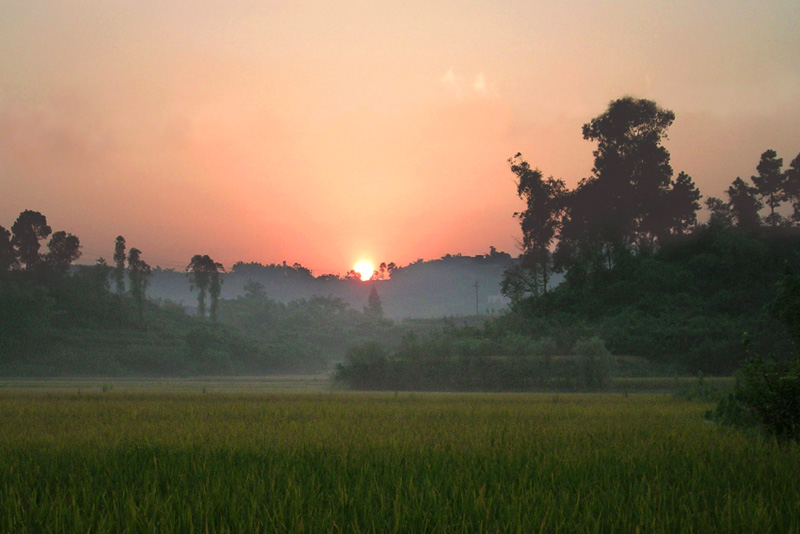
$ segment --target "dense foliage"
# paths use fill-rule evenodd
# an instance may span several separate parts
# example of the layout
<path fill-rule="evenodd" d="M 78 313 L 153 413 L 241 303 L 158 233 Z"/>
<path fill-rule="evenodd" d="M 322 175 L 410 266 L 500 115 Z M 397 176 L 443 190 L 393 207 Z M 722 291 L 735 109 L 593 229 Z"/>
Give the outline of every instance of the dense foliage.
<path fill-rule="evenodd" d="M 554 390 L 563 391 L 597 391 L 607 387 L 612 368 L 616 374 L 647 375 L 657 371 L 641 360 L 613 358 L 600 339 L 595 337 L 576 340 L 561 348 L 553 338 L 535 339 L 509 331 L 498 321 L 489 321 L 482 328 L 449 326 L 423 335 L 407 334 L 396 348 L 388 349 L 375 342 L 367 342 L 349 349 L 343 362 L 336 367 L 334 379 L 350 388 L 367 390 L 514 391 Z"/>
<path fill-rule="evenodd" d="M 397 342 L 409 327 L 376 317 L 369 308 L 364 312 L 353 310 L 339 299 L 319 297 L 282 304 L 268 298 L 254 286 L 252 291 L 234 300 L 219 300 L 218 322 L 188 314 L 183 307 L 169 301 L 139 300 L 129 293 L 117 294 L 107 288 L 109 267 L 99 266 L 74 268 L 72 275 L 33 277 L 23 271 L 0 273 L 0 374 L 39 376 L 66 375 L 159 375 L 163 376 L 292 373 L 319 373 L 328 370 L 331 360 L 341 359 L 348 345 L 367 340 L 379 340 L 386 345 Z"/>
<path fill-rule="evenodd" d="M 744 332 L 750 332 L 751 350 L 764 354 L 788 355 L 793 351 L 791 337 L 800 316 L 794 307 L 783 311 L 793 318 L 784 324 L 768 311 L 785 265 L 800 271 L 800 217 L 781 215 L 785 203 L 800 206 L 799 155 L 786 170 L 774 150 L 765 150 L 750 182 L 737 178 L 727 191 L 727 201 L 712 197 L 706 201 L 712 215 L 705 225 L 696 221 L 702 195 L 686 172 L 674 178 L 669 153 L 662 144 L 675 115 L 652 102 L 628 97 L 611 102 L 608 109 L 583 127 L 584 138 L 597 143 L 592 174 L 570 191 L 562 180 L 546 177 L 518 154 L 509 160 L 525 210 L 515 214 L 521 222 L 523 253 L 518 263 L 506 269 L 501 290 L 511 301 L 512 313 L 490 320 L 484 330 L 465 329 L 456 336 L 448 331 L 421 341 L 420 358 L 410 357 L 403 345 L 389 354 L 366 345 L 351 353 L 336 375 L 355 387 L 432 387 L 436 389 L 468 389 L 470 384 L 477 388 L 513 389 L 554 386 L 594 388 L 598 385 L 581 379 L 577 363 L 571 373 L 572 381 L 555 379 L 562 374 L 509 346 L 505 339 L 521 339 L 524 346 L 552 342 L 551 357 L 574 355 L 575 340 L 595 338 L 614 355 L 647 359 L 662 372 L 728 374 L 743 365 L 747 355 L 739 340 Z M 770 212 L 762 219 L 760 212 L 766 205 Z M 562 277 L 561 283 L 553 284 L 554 273 Z M 488 372 L 473 362 L 484 362 Z"/>
<path fill-rule="evenodd" d="M 766 311 L 785 265 L 800 269 L 800 221 L 795 213 L 787 218 L 779 213 L 784 202 L 798 203 L 796 162 L 783 171 L 783 160 L 771 149 L 763 153 L 750 184 L 738 177 L 727 191 L 728 200 L 709 198 L 711 217 L 707 224 L 696 224 L 701 195 L 688 175 L 681 173 L 674 180 L 669 154 L 662 143 L 675 115 L 652 102 L 628 97 L 611 102 L 607 111 L 583 126 L 584 138 L 597 143 L 593 173 L 571 192 L 555 179 L 543 180 L 541 171 L 534 169 L 519 154 L 509 162 L 528 208 L 519 215 L 524 238 L 521 265 L 507 271 L 502 284 L 522 327 L 532 336 L 553 336 L 547 330 L 574 323 L 573 337 L 588 331 L 604 340 L 611 353 L 645 357 L 689 372 L 729 373 L 745 359 L 739 340 L 743 332 L 750 332 L 754 350 L 764 353 L 787 353 L 791 347 L 785 327 Z M 564 282 L 552 289 L 539 282 L 547 268 L 564 274 Z M 759 212 L 766 205 L 770 210 L 763 220 Z"/>
<path fill-rule="evenodd" d="M 779 291 L 769 308 L 771 313 L 786 324 L 794 344 L 794 351 L 766 357 L 751 353 L 748 362 L 737 372 L 735 391 L 721 400 L 711 417 L 717 421 L 742 427 L 754 427 L 779 438 L 800 441 L 800 350 L 800 315 L 800 280 L 788 266 L 778 286 Z M 750 341 L 749 336 L 744 336 L 744 345 L 749 353 Z"/>
<path fill-rule="evenodd" d="M 750 332 L 754 350 L 764 353 L 786 353 L 791 350 L 791 339 L 785 326 L 768 312 L 767 307 L 774 298 L 776 285 L 786 262 L 800 267 L 800 232 L 794 229 L 747 235 L 732 228 L 703 226 L 689 236 L 666 243 L 655 254 L 619 255 L 613 268 L 600 272 L 588 283 L 578 284 L 567 281 L 546 295 L 517 302 L 515 308 L 521 327 L 531 334 L 548 336 L 551 328 L 572 331 L 576 335 L 588 332 L 603 339 L 612 353 L 645 357 L 652 361 L 671 365 L 683 372 L 729 373 L 744 361 L 745 353 L 739 341 L 743 332 Z"/>
<path fill-rule="evenodd" d="M 44 215 L 29 210 L 22 213 L 10 232 L 0 228 L 0 255 L 4 262 L 0 275 L 0 375 L 52 376 L 57 375 L 153 375 L 158 376 L 292 373 L 317 373 L 327 371 L 332 359 L 341 359 L 348 345 L 365 340 L 398 341 L 406 329 L 383 319 L 377 293 L 370 298 L 364 312 L 355 311 L 338 298 L 319 297 L 282 304 L 267 298 L 259 284 L 251 283 L 243 296 L 233 300 L 220 299 L 221 266 L 206 255 L 195 255 L 188 264 L 185 282 L 199 289 L 199 314 L 190 316 L 183 307 L 170 301 L 149 300 L 147 293 L 152 273 L 139 248 L 128 248 L 123 236 L 116 237 L 112 268 L 101 258 L 95 266 L 69 266 L 79 254 L 77 238 L 65 232 L 54 232 L 45 254 L 39 252 L 39 242 L 52 234 Z M 211 297 L 206 315 L 206 296 Z"/>
<path fill-rule="evenodd" d="M 714 411 L 710 415 L 712 419 L 723 423 L 746 428 L 755 428 L 784 440 L 800 441 L 800 358 L 787 361 L 777 361 L 770 359 L 755 358 L 744 366 L 738 373 L 734 392 L 722 398 Z"/>

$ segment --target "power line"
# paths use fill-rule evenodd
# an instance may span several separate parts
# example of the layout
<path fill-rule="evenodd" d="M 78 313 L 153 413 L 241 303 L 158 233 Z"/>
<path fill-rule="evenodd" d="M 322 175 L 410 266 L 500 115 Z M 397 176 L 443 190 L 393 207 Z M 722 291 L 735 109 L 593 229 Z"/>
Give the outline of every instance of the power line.
<path fill-rule="evenodd" d="M 474 285 L 476 295 L 475 298 L 476 312 L 476 316 L 479 315 L 479 289 L 480 285 L 478 280 L 477 282 L 477 279 Z"/>

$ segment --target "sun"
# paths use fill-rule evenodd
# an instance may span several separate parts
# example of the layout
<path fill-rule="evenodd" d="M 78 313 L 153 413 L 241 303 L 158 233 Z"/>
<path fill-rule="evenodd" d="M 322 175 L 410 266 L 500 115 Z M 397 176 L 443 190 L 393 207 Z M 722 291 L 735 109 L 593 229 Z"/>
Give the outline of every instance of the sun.
<path fill-rule="evenodd" d="M 354 269 L 360 276 L 361 280 L 366 281 L 372 277 L 374 273 L 374 269 L 371 263 L 364 261 L 360 261 L 355 264 Z"/>

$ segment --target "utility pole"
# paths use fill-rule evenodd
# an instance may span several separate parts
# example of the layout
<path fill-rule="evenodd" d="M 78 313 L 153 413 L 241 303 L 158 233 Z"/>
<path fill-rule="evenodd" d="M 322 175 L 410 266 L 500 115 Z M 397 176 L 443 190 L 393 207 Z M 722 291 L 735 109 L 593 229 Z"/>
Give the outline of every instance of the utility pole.
<path fill-rule="evenodd" d="M 479 315 L 479 283 L 476 279 L 476 281 L 474 285 L 476 295 L 475 299 L 476 309 L 476 316 Z"/>

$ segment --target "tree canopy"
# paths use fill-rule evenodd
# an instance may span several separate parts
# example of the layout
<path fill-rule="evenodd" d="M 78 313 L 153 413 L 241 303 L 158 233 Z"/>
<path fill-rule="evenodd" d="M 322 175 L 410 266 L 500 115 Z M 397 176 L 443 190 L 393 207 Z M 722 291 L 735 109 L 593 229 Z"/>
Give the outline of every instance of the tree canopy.
<path fill-rule="evenodd" d="M 143 309 L 146 292 L 151 274 L 151 268 L 141 257 L 141 251 L 136 248 L 130 248 L 128 255 L 128 273 L 130 284 L 130 292 L 136 302 L 140 320 L 143 316 Z"/>
<path fill-rule="evenodd" d="M 687 234 L 696 226 L 701 195 L 690 176 L 683 171 L 673 180 L 669 153 L 662 144 L 675 117 L 673 112 L 659 107 L 654 101 L 626 97 L 611 102 L 605 112 L 584 125 L 582 131 L 584 139 L 595 142 L 594 165 L 590 176 L 582 180 L 574 190 L 568 190 L 563 181 L 552 177 L 545 179 L 541 171 L 532 167 L 519 153 L 508 161 L 517 179 L 518 194 L 525 202 L 525 209 L 515 214 L 520 220 L 523 237 L 520 267 L 510 270 L 504 280 L 504 291 L 518 296 L 546 293 L 551 270 L 564 271 L 575 282 L 589 280 L 599 272 L 610 268 L 625 255 L 652 252 L 671 237 Z"/>
<path fill-rule="evenodd" d="M 784 186 L 785 176 L 782 171 L 783 162 L 782 158 L 778 158 L 776 152 L 770 149 L 762 153 L 760 160 L 757 166 L 758 175 L 750 177 L 762 201 L 770 210 L 769 215 L 765 218 L 765 222 L 770 226 L 775 227 L 782 224 L 783 218 L 776 210 L 780 205 L 784 197 Z"/>
<path fill-rule="evenodd" d="M 206 316 L 206 296 L 210 294 L 211 300 L 209 311 L 209 316 L 212 321 L 215 321 L 217 316 L 218 302 L 221 291 L 221 281 L 219 274 L 225 270 L 222 264 L 215 262 L 209 255 L 197 255 L 193 256 L 186 268 L 186 272 L 191 284 L 191 289 L 198 288 L 198 314 L 201 318 Z"/>
<path fill-rule="evenodd" d="M 39 251 L 40 247 L 40 240 L 46 239 L 52 232 L 51 227 L 47 225 L 46 217 L 37 211 L 25 210 L 19 216 L 12 226 L 11 229 L 13 235 L 12 242 L 17 251 L 17 255 L 20 261 L 24 264 L 27 270 L 35 269 L 42 261 Z"/>
<path fill-rule="evenodd" d="M 49 251 L 44 258 L 45 263 L 56 272 L 64 275 L 73 261 L 77 260 L 81 256 L 80 247 L 80 242 L 78 237 L 63 231 L 56 231 L 52 236 L 47 246 Z"/>

